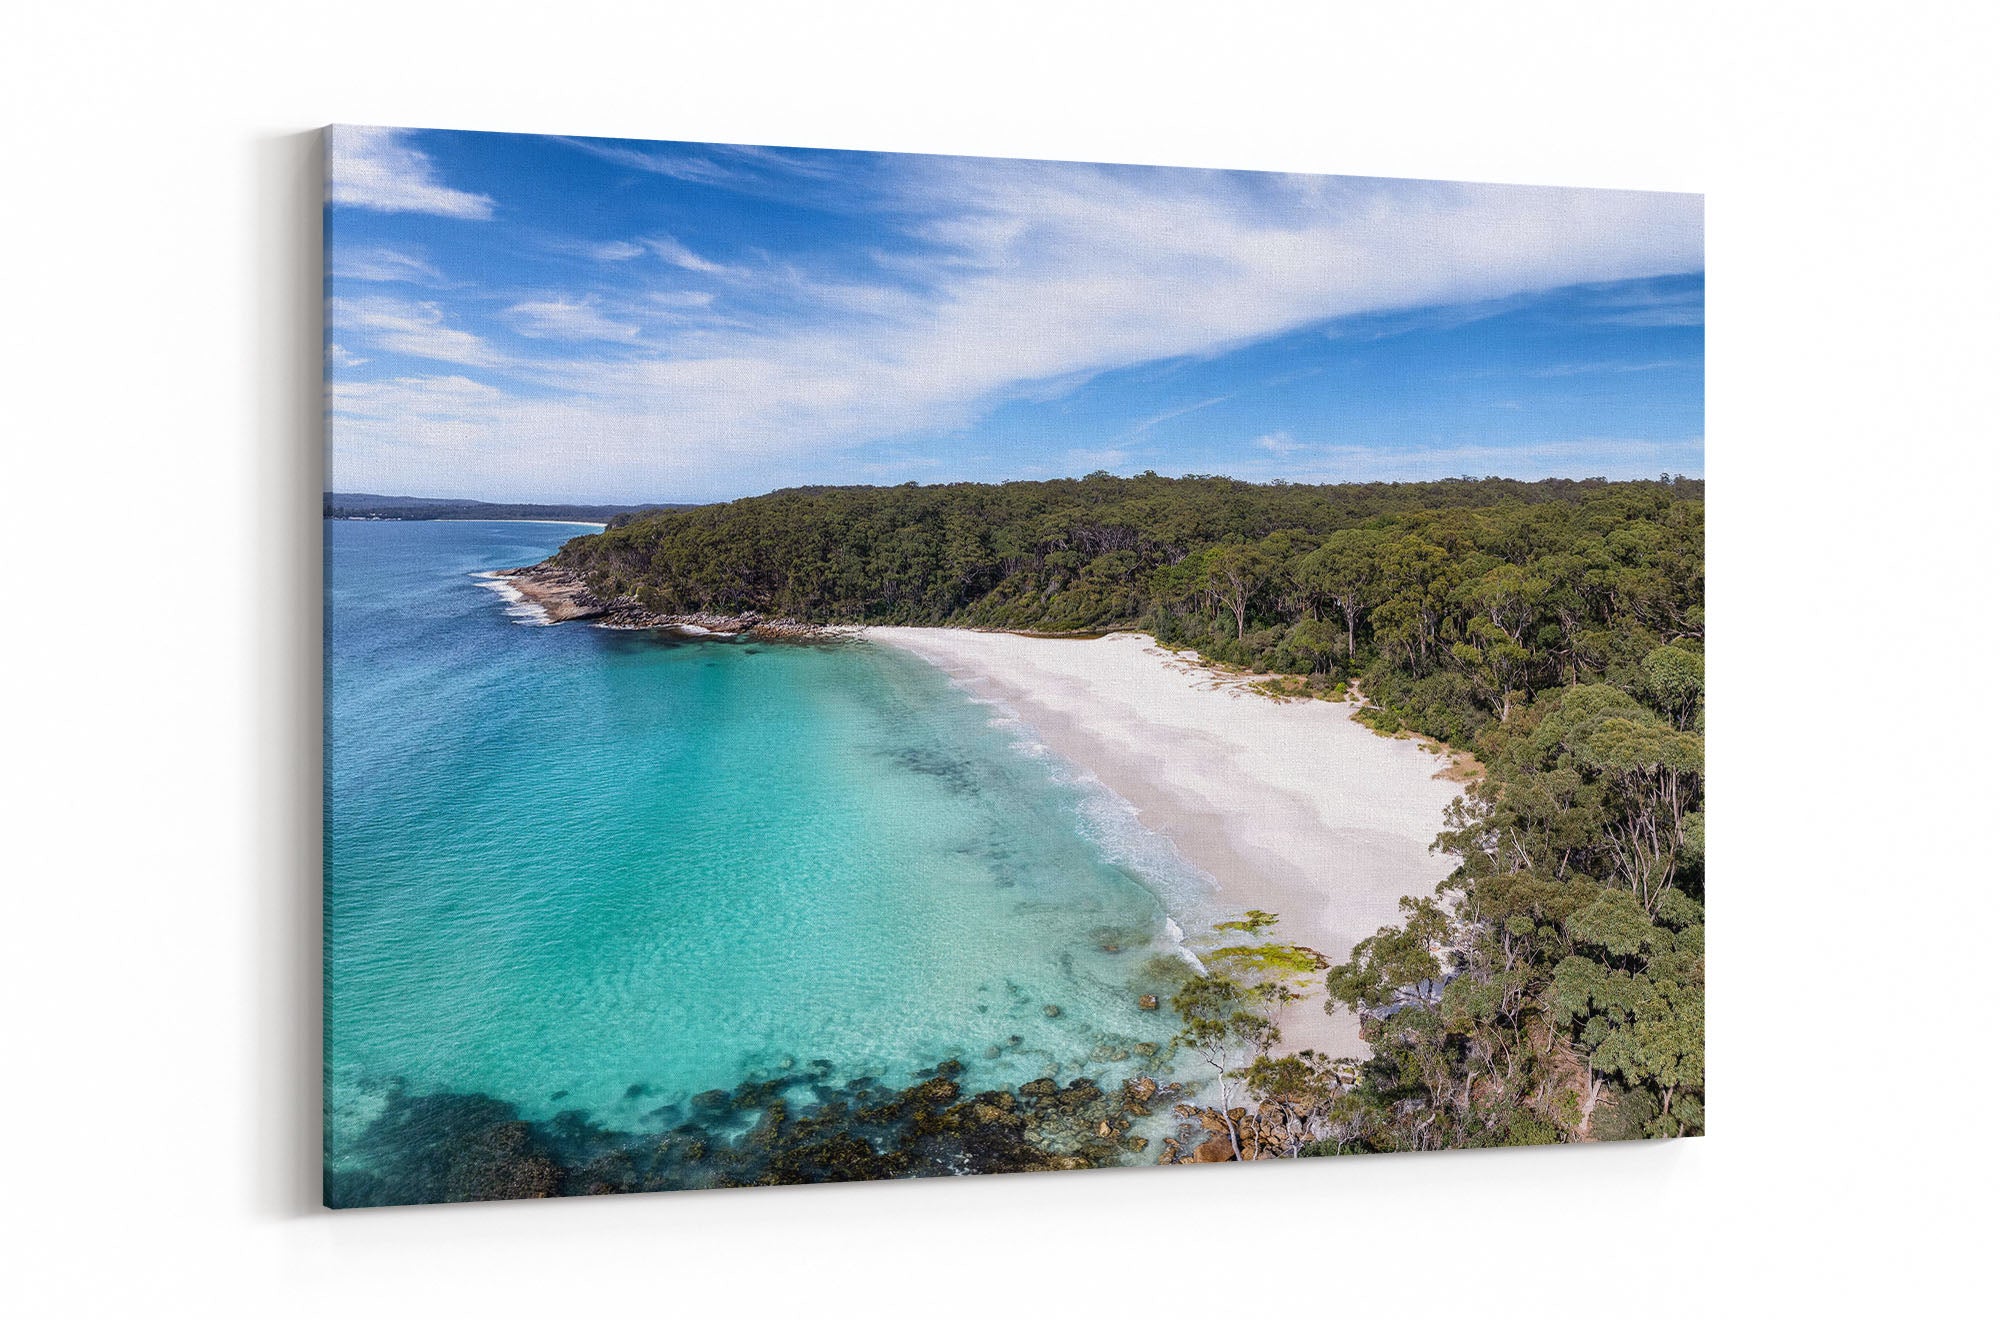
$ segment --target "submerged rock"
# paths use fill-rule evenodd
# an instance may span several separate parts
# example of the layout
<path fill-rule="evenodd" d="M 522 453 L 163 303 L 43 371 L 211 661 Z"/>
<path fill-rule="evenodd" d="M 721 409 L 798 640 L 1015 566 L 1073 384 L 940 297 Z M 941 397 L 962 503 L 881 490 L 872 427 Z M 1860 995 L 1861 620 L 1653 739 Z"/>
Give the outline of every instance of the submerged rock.
<path fill-rule="evenodd" d="M 334 1207 L 412 1203 L 1084 1168 L 1129 1162 L 1148 1142 L 1129 1136 L 1136 1105 L 1130 1080 L 1120 1095 L 1081 1077 L 1062 1087 L 1046 1076 L 1019 1088 L 967 1093 L 960 1084 L 961 1062 L 948 1059 L 898 1088 L 863 1075 L 838 1084 L 824 1060 L 778 1079 L 749 1079 L 733 1089 L 712 1089 L 691 1097 L 684 1113 L 671 1103 L 640 1122 L 674 1127 L 611 1131 L 577 1110 L 529 1121 L 510 1103 L 489 1097 L 446 1094 L 412 1097 L 393 1087 L 384 1110 L 342 1153 L 349 1160 L 326 1176 L 327 1199 Z"/>

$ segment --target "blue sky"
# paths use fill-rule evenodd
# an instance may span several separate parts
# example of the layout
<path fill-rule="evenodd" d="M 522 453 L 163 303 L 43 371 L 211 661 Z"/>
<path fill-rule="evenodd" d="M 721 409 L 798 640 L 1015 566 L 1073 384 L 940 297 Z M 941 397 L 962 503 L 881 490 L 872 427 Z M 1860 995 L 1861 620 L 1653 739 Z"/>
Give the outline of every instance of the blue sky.
<path fill-rule="evenodd" d="M 1632 477 L 1703 472 L 1702 200 L 1691 195 L 340 127 L 330 143 L 328 358 L 334 489 L 512 500 L 627 502 L 724 499 L 795 484 L 1009 479 L 1149 470 L 1305 481 L 1400 480 L 1466 475 Z"/>

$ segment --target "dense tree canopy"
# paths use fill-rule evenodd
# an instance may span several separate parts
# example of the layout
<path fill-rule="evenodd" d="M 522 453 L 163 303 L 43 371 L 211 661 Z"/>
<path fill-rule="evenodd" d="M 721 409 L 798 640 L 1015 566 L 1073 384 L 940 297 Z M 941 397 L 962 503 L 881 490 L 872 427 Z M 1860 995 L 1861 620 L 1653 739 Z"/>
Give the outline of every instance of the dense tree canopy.
<path fill-rule="evenodd" d="M 1678 646 L 1654 651 L 1634 692 L 1599 683 L 1553 689 L 1481 733 L 1488 774 L 1452 807 L 1441 845 L 1462 860 L 1434 897 L 1406 901 L 1407 921 L 1364 942 L 1328 977 L 1329 1007 L 1342 1003 L 1361 1013 L 1375 1053 L 1352 1096 L 1367 1130 L 1343 1150 L 1468 1146 L 1701 1133 L 1703 1126 L 1704 884 L 1700 656 Z"/>

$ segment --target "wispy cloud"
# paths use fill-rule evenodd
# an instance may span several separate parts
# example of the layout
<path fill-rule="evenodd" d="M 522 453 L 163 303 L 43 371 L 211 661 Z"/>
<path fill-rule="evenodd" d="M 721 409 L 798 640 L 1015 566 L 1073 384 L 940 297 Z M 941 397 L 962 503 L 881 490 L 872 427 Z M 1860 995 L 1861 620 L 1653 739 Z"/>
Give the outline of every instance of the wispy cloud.
<path fill-rule="evenodd" d="M 370 282 L 395 282 L 434 286 L 444 284 L 443 274 L 424 259 L 386 246 L 359 247 L 340 247 L 336 249 L 332 271 L 336 279 Z"/>
<path fill-rule="evenodd" d="M 506 313 L 514 330 L 525 337 L 626 343 L 636 341 L 640 331 L 637 325 L 621 322 L 607 316 L 591 298 L 574 299 L 550 297 L 516 303 Z"/>
<path fill-rule="evenodd" d="M 490 197 L 451 188 L 438 180 L 432 159 L 410 143 L 410 131 L 375 127 L 336 126 L 331 132 L 330 161 L 330 193 L 334 204 L 391 213 L 414 213 L 483 221 L 493 216 L 494 202 Z"/>
<path fill-rule="evenodd" d="M 721 155 L 797 177 L 822 180 L 839 180 L 843 174 L 837 157 L 756 145 L 714 145 L 714 151 Z"/>
<path fill-rule="evenodd" d="M 742 179 L 745 173 L 719 163 L 703 153 L 670 149 L 641 149 L 610 141 L 576 138 L 560 138 L 561 142 L 603 160 L 633 169 L 694 183 L 719 184 Z"/>
<path fill-rule="evenodd" d="M 1705 321 L 1705 292 L 1699 288 L 1674 287 L 1664 288 L 1643 284 L 1639 288 L 1600 294 L 1592 303 L 1598 312 L 1598 322 L 1640 327 L 1700 326 Z"/>
<path fill-rule="evenodd" d="M 442 307 L 434 302 L 414 302 L 385 297 L 335 298 L 328 307 L 331 326 L 378 349 L 409 356 L 474 367 L 494 367 L 505 359 L 479 335 L 450 325 Z"/>
<path fill-rule="evenodd" d="M 1230 395 L 1218 395 L 1193 403 L 1172 408 L 1147 417 L 1133 424 L 1120 438 L 1128 442 L 1139 438 L 1165 422 L 1189 415 L 1229 401 Z"/>
<path fill-rule="evenodd" d="M 1530 369 L 1523 373 L 1533 378 L 1559 378 L 1590 375 L 1613 374 L 1634 374 L 1673 369 L 1692 368 L 1693 362 L 1677 359 L 1657 359 L 1644 361 L 1601 361 L 1564 363 Z"/>
<path fill-rule="evenodd" d="M 668 264 L 692 271 L 711 274 L 731 272 L 726 266 L 703 257 L 670 235 L 658 235 L 643 238 L 642 244 Z"/>

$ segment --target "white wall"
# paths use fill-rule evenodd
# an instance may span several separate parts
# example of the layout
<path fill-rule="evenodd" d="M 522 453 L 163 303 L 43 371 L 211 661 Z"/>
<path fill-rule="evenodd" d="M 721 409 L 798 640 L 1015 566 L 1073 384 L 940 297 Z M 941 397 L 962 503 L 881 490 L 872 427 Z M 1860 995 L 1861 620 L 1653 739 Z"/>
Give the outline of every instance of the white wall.
<path fill-rule="evenodd" d="M 801 1325 L 854 1312 L 939 1326 L 1080 1323 L 1083 1311 L 1159 1326 L 1241 1324 L 1697 1327 L 1708 1318 L 1843 1319 L 1931 1301 L 1985 1268 L 1971 1225 L 1991 1178 L 1990 1039 L 1961 1028 L 1991 945 L 1991 856 L 1970 833 L 1990 827 L 1990 591 L 1991 463 L 1993 20 L 1982 5 L 1377 5 L 1001 4 L 340 3 L 16 4 L 0 20 L 6 281 L 0 295 L 10 605 L 6 635 L 5 1076 L 3 1310 L 19 1307 L 28 1327 L 267 1326 L 734 1326 L 779 1304 Z M 315 195 L 308 130 L 335 121 L 1707 190 L 1711 233 L 1711 473 L 1714 497 L 1712 1137 L 1697 1143 L 325 1215 L 317 1210 L 318 524 Z"/>

